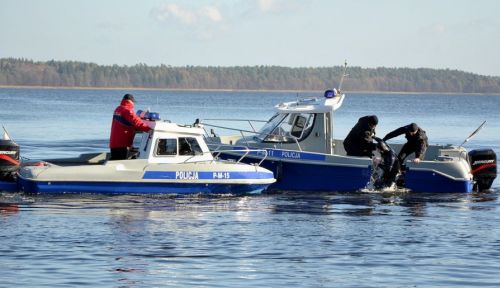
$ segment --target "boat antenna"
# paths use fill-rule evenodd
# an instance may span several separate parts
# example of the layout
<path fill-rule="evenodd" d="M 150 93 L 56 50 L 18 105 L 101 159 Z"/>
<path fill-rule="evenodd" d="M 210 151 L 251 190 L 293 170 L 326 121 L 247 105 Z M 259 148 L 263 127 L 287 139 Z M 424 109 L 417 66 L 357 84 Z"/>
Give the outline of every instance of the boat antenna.
<path fill-rule="evenodd" d="M 10 136 L 10 135 L 4 125 L 2 125 L 3 131 L 4 129 L 3 140 L 10 140 L 14 142 L 15 143 Z"/>
<path fill-rule="evenodd" d="M 157 93 L 156 97 L 156 106 L 148 106 L 147 111 L 152 111 L 151 107 L 156 108 L 154 109 L 158 109 L 159 105 L 159 97 Z M 155 104 L 151 104 L 154 105 L 155 105 Z"/>
<path fill-rule="evenodd" d="M 467 142 L 476 134 L 482 129 L 486 122 L 486 119 L 475 131 L 470 134 L 468 138 L 464 140 L 464 141 L 459 147 L 459 148 L 461 147 Z"/>
<path fill-rule="evenodd" d="M 340 79 L 338 90 L 341 91 L 342 85 L 345 77 L 346 77 L 350 74 L 346 74 L 347 64 L 347 60 L 345 60 L 344 64 L 344 68 L 343 73 L 341 77 L 341 81 Z"/>

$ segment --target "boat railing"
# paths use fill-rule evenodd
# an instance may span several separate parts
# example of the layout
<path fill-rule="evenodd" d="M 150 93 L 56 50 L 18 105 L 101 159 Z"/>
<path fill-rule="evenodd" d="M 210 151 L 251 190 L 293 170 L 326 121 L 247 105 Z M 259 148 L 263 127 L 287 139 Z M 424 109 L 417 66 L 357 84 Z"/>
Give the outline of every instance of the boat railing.
<path fill-rule="evenodd" d="M 236 159 L 236 163 L 239 163 L 251 153 L 255 153 L 260 156 L 258 158 L 262 157 L 258 163 L 256 164 L 259 166 L 261 165 L 263 161 L 267 158 L 269 152 L 265 149 L 247 149 L 249 148 L 241 149 L 219 149 L 224 145 L 219 145 L 215 150 L 211 152 L 214 157 L 214 158 L 218 158 L 222 153 L 234 153 L 234 152 L 238 153 L 242 152 L 243 154 L 237 161 Z"/>
<path fill-rule="evenodd" d="M 247 147 L 250 146 L 244 133 L 248 133 L 256 135 L 263 135 L 267 137 L 270 136 L 282 141 L 279 143 L 282 144 L 287 140 L 291 138 L 297 146 L 299 151 L 303 151 L 301 147 L 299 142 L 299 138 L 290 136 L 282 135 L 271 133 L 263 133 L 255 130 L 254 126 L 250 124 L 253 131 L 243 129 L 217 125 L 211 124 L 204 122 L 200 122 L 202 125 L 206 135 L 212 135 L 213 137 L 217 137 L 215 133 L 212 128 L 210 134 L 205 128 L 205 126 L 210 127 L 223 129 L 232 131 L 236 131 L 240 133 L 242 139 Z M 206 120 L 233 121 L 239 121 L 251 123 L 251 121 L 256 122 L 268 122 L 261 120 L 249 120 L 227 119 L 203 119 Z M 286 142 L 287 144 L 291 142 Z"/>
<path fill-rule="evenodd" d="M 256 122 L 264 123 L 268 122 L 266 120 L 246 119 L 231 119 L 215 118 L 212 118 L 208 119 L 203 119 L 199 122 L 202 123 L 200 124 L 207 125 L 207 123 L 203 121 L 215 121 L 234 122 L 247 122 L 250 127 L 251 127 L 252 131 L 248 131 L 251 132 L 256 133 L 258 132 L 255 128 L 253 123 Z M 230 129 L 231 128 L 221 126 L 217 128 L 226 128 Z M 214 125 L 213 125 L 209 125 L 211 126 L 218 127 Z M 240 129 L 236 129 L 234 130 L 238 130 Z"/>
<path fill-rule="evenodd" d="M 209 124 L 202 124 L 205 126 L 224 129 L 234 131 L 238 131 L 241 135 L 242 138 L 240 138 L 245 140 L 246 147 L 247 145 L 248 147 L 248 141 L 247 143 L 246 138 L 244 132 L 256 134 L 258 134 L 260 133 L 256 132 L 245 130 L 234 128 L 227 127 Z M 204 126 L 203 128 L 205 132 L 205 136 L 208 135 L 212 135 L 213 137 L 217 137 L 214 131 L 212 130 L 209 134 L 206 130 Z"/>

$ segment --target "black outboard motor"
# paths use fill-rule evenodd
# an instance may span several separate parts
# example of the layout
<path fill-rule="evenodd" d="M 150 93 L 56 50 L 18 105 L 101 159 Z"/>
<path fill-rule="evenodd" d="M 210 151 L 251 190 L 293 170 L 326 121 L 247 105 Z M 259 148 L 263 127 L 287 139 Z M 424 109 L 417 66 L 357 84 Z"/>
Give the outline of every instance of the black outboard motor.
<path fill-rule="evenodd" d="M 15 181 L 15 175 L 20 166 L 19 157 L 20 159 L 20 151 L 19 146 L 13 141 L 9 139 L 8 140 L 0 139 L 0 181 L 9 181 L 7 182 Z"/>
<path fill-rule="evenodd" d="M 474 189 L 478 191 L 486 190 L 491 187 L 493 182 L 497 175 L 497 160 L 495 152 L 491 149 L 477 149 L 469 152 L 469 160 L 471 167 L 471 173 L 473 174 L 473 178 L 475 182 Z"/>

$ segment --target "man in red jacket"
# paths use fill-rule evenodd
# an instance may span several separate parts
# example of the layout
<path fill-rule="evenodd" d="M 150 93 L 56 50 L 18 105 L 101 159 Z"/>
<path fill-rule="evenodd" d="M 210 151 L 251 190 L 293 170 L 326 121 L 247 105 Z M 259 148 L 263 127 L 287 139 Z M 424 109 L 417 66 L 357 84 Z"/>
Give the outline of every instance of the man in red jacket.
<path fill-rule="evenodd" d="M 142 121 L 134 112 L 134 104 L 135 100 L 132 94 L 125 94 L 120 104 L 114 111 L 112 123 L 109 148 L 110 146 L 111 155 L 110 160 L 118 160 L 127 159 L 128 153 L 133 143 L 133 141 L 136 131 L 148 132 L 152 129 Z"/>

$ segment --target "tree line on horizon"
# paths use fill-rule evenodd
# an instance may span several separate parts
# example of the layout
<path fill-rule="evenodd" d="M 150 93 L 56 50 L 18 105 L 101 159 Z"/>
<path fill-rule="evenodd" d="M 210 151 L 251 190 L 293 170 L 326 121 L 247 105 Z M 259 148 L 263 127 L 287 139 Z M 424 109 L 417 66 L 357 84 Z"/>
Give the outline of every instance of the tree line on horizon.
<path fill-rule="evenodd" d="M 167 65 L 151 66 L 140 64 L 130 66 L 108 65 L 71 61 L 55 61 L 37 62 L 29 59 L 4 58 L 0 60 L 0 85 L 27 86 L 81 87 L 111 88 L 115 87 L 132 88 L 191 89 L 273 90 L 324 90 L 329 88 L 338 87 L 344 67 L 340 66 L 328 67 L 304 67 L 296 68 L 277 66 L 238 66 L 230 67 L 208 66 L 189 66 L 175 67 Z M 347 67 L 348 77 L 344 78 L 343 89 L 353 91 L 414 92 L 461 93 L 500 93 L 500 77 L 480 75 L 457 70 L 420 68 L 373 68 Z"/>

